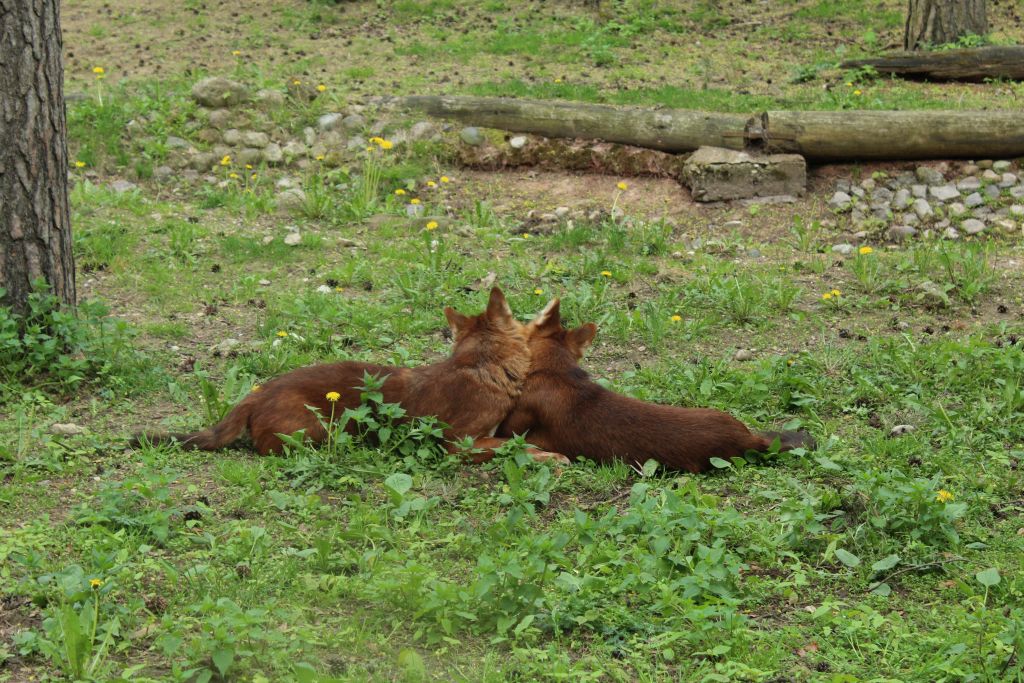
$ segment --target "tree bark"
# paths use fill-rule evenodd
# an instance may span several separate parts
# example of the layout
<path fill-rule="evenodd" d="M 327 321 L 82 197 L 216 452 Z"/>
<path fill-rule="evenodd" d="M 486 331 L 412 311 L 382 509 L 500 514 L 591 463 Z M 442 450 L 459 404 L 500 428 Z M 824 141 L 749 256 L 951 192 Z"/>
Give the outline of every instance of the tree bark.
<path fill-rule="evenodd" d="M 59 0 L 0 0 L 0 286 L 7 291 L 1 302 L 19 312 L 25 311 L 33 281 L 40 278 L 47 281 L 56 295 L 66 304 L 73 307 L 76 299 L 68 194 L 68 167 L 66 117 L 63 90 L 62 39 L 60 27 Z"/>
<path fill-rule="evenodd" d="M 1024 116 L 1015 111 L 773 111 L 756 115 L 711 113 L 684 110 L 628 108 L 565 102 L 493 98 L 424 96 L 402 98 L 399 103 L 423 110 L 432 115 L 476 125 L 554 137 L 596 139 L 675 153 L 690 152 L 704 145 L 741 150 L 797 153 L 812 161 L 879 160 L 1008 157 L 1024 155 Z"/>
<path fill-rule="evenodd" d="M 907 20 L 905 29 L 904 46 L 905 50 L 916 50 L 931 46 L 953 43 L 963 36 L 971 34 L 983 35 L 988 32 L 986 9 L 986 0 L 909 0 Z"/>
<path fill-rule="evenodd" d="M 1013 80 L 1024 80 L 1024 46 L 991 46 L 978 48 L 927 52 L 909 52 L 874 58 L 845 61 L 840 67 L 848 70 L 871 65 L 878 73 L 940 81 L 966 81 L 981 82 L 988 78 L 1001 78 Z"/>

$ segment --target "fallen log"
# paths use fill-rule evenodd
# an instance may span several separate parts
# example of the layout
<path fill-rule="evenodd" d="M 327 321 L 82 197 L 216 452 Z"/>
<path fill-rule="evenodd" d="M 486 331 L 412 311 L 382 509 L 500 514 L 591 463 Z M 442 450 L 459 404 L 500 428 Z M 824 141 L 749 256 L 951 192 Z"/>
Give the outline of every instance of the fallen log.
<path fill-rule="evenodd" d="M 411 96 L 400 99 L 401 105 L 423 111 L 432 116 L 464 122 L 470 125 L 536 134 L 548 137 L 596 139 L 670 152 L 691 151 L 706 145 L 735 149 L 744 149 L 744 128 L 748 120 L 748 115 L 684 110 L 661 110 L 555 101 L 484 97 L 429 96 Z"/>
<path fill-rule="evenodd" d="M 991 78 L 1000 78 L 1014 80 L 1024 80 L 1024 46 L 990 46 L 986 47 L 925 52 L 905 52 L 881 57 L 844 61 L 840 68 L 849 69 L 871 67 L 881 74 L 939 81 L 961 81 L 978 82 Z"/>
<path fill-rule="evenodd" d="M 402 97 L 398 104 L 424 111 L 433 116 L 460 121 L 470 125 L 556 137 L 595 139 L 675 153 L 691 152 L 702 146 L 722 147 L 735 150 L 797 153 L 812 161 L 883 160 L 1007 157 L 1024 156 L 1024 116 L 1015 111 L 770 111 L 755 116 L 670 109 L 647 109 L 567 102 L 492 98 L 441 96 Z"/>

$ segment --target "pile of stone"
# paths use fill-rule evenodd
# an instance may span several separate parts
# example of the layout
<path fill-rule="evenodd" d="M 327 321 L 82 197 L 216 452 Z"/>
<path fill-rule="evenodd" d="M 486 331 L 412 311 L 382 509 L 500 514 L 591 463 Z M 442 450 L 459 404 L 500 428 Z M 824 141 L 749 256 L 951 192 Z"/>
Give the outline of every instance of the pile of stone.
<path fill-rule="evenodd" d="M 935 236 L 951 239 L 997 231 L 1011 233 L 1019 231 L 1024 219 L 1024 179 L 1010 160 L 984 160 L 964 164 L 953 170 L 948 164 L 918 166 L 913 172 L 905 171 L 895 175 L 877 174 L 856 184 L 848 180 L 840 180 L 828 204 L 834 212 L 850 215 L 854 229 L 869 233 L 880 233 L 892 241 L 899 241 L 919 235 L 926 237 Z"/>

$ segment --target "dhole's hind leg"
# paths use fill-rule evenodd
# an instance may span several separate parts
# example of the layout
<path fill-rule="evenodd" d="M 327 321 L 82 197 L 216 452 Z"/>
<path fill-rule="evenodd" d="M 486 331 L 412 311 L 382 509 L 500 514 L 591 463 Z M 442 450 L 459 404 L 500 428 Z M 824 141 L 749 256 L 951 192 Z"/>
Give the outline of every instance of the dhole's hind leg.
<path fill-rule="evenodd" d="M 291 435 L 303 429 L 307 441 L 317 444 L 325 440 L 326 432 L 317 415 L 303 405 L 300 408 L 281 406 L 277 415 L 267 415 L 254 413 L 250 421 L 250 433 L 255 449 L 262 455 L 281 452 L 283 443 L 277 434 Z"/>
<path fill-rule="evenodd" d="M 483 449 L 482 453 L 474 454 L 471 458 L 474 463 L 478 464 L 490 461 L 495 455 L 495 451 L 507 442 L 508 438 L 492 437 L 481 437 L 474 440 L 473 447 L 477 449 Z M 537 462 L 551 462 L 568 466 L 572 462 L 565 456 L 561 454 L 542 450 L 531 446 L 527 448 L 527 452 Z"/>

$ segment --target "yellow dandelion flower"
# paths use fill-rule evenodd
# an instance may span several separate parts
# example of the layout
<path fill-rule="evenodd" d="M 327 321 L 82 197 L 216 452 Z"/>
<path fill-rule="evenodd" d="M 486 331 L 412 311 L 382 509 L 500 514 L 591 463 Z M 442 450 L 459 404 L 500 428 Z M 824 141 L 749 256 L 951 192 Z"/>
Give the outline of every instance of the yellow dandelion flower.
<path fill-rule="evenodd" d="M 827 292 L 822 295 L 822 299 L 827 301 L 831 299 L 833 295 L 829 292 Z"/>
<path fill-rule="evenodd" d="M 390 149 L 393 147 L 393 143 L 391 141 L 387 140 L 382 140 L 379 144 L 380 148 L 386 150 Z"/>
<path fill-rule="evenodd" d="M 869 246 L 863 246 L 859 248 L 858 253 L 862 255 L 867 255 L 873 253 L 873 248 Z"/>
<path fill-rule="evenodd" d="M 288 336 L 288 332 L 286 331 L 281 330 L 276 333 L 276 337 L 283 338 Z"/>
<path fill-rule="evenodd" d="M 371 152 L 375 151 L 376 148 L 372 146 L 365 147 L 367 152 Z"/>
<path fill-rule="evenodd" d="M 252 173 L 250 177 L 251 180 L 255 180 L 257 179 L 257 175 L 256 173 Z"/>
<path fill-rule="evenodd" d="M 534 294 L 539 295 L 543 294 L 543 289 L 538 287 L 539 288 L 535 288 L 534 293 Z"/>
<path fill-rule="evenodd" d="M 316 88 L 318 92 L 325 92 L 327 89 L 326 85 L 322 84 L 318 84 Z"/>
<path fill-rule="evenodd" d="M 679 322 L 683 319 L 680 315 L 676 314 L 671 316 L 671 321 L 674 322 Z"/>
<path fill-rule="evenodd" d="M 560 78 L 556 78 L 555 80 L 554 78 L 554 83 L 561 83 L 562 81 L 562 79 Z"/>
<path fill-rule="evenodd" d="M 441 183 L 448 183 L 450 182 L 450 178 L 446 176 L 441 176 L 439 179 Z"/>
<path fill-rule="evenodd" d="M 96 589 L 100 588 L 104 584 L 103 580 L 96 578 L 92 578 L 89 583 L 91 588 Z"/>
<path fill-rule="evenodd" d="M 296 86 L 301 85 L 301 80 L 297 79 L 293 79 L 292 84 Z"/>
<path fill-rule="evenodd" d="M 234 50 L 230 53 L 234 56 L 239 56 L 241 55 L 241 51 L 239 50 Z"/>
<path fill-rule="evenodd" d="M 428 231 L 432 231 L 437 229 L 439 224 L 435 221 L 428 221 L 430 222 L 426 223 L 425 228 Z"/>
<path fill-rule="evenodd" d="M 231 172 L 228 177 L 232 179 L 238 179 L 239 177 L 239 175 L 237 173 Z"/>
<path fill-rule="evenodd" d="M 787 359 L 787 365 L 791 366 L 795 364 L 796 361 L 793 359 Z"/>
<path fill-rule="evenodd" d="M 378 144 L 383 143 L 384 139 L 378 136 L 374 136 L 369 139 L 369 142 L 374 144 Z"/>
<path fill-rule="evenodd" d="M 858 89 L 857 89 L 853 91 L 854 96 L 858 96 L 862 95 L 862 91 Z"/>
<path fill-rule="evenodd" d="M 258 384 L 254 384 L 251 389 L 251 392 L 257 392 L 261 389 L 261 385 Z"/>
<path fill-rule="evenodd" d="M 225 166 L 226 166 L 230 165 L 231 161 L 231 157 L 228 155 L 224 155 L 220 161 L 220 165 Z"/>
<path fill-rule="evenodd" d="M 104 68 L 100 66 L 95 66 L 97 67 L 93 67 L 92 72 L 97 75 L 103 75 L 106 73 L 105 72 Z"/>
<path fill-rule="evenodd" d="M 833 289 L 832 291 L 831 289 L 831 294 L 836 297 L 838 297 L 842 295 L 841 291 L 837 289 Z"/>
<path fill-rule="evenodd" d="M 411 204 L 416 205 L 420 204 L 421 200 L 417 198 L 413 198 L 409 200 Z"/>
<path fill-rule="evenodd" d="M 622 181 L 621 181 L 617 183 L 617 187 L 618 189 L 623 191 L 627 190 L 628 186 L 626 182 Z"/>
<path fill-rule="evenodd" d="M 946 503 L 950 502 L 954 499 L 954 495 L 949 491 L 944 489 L 940 489 L 937 493 L 936 498 L 937 502 Z"/>
<path fill-rule="evenodd" d="M 605 270 L 600 272 L 600 274 L 605 277 L 611 277 L 612 275 L 611 271 Z"/>
<path fill-rule="evenodd" d="M 335 391 L 331 391 L 326 394 L 325 397 L 328 401 L 333 402 L 337 402 L 340 398 L 340 393 Z"/>
<path fill-rule="evenodd" d="M 434 188 L 438 186 L 437 185 L 434 181 L 427 181 L 426 185 L 430 188 Z"/>
<path fill-rule="evenodd" d="M 394 191 L 395 196 L 402 196 L 406 194 L 406 190 L 399 188 Z"/>
<path fill-rule="evenodd" d="M 847 82 L 844 84 L 848 87 L 853 87 L 853 83 L 851 82 Z"/>
<path fill-rule="evenodd" d="M 76 168 L 82 168 L 86 166 L 86 163 L 82 161 L 78 160 L 77 159 L 74 163 L 74 164 Z"/>

